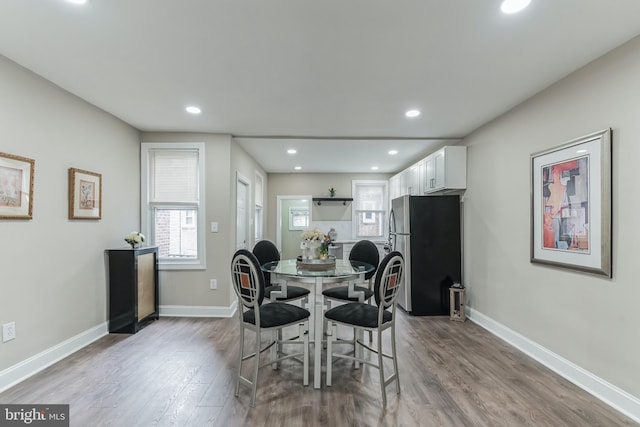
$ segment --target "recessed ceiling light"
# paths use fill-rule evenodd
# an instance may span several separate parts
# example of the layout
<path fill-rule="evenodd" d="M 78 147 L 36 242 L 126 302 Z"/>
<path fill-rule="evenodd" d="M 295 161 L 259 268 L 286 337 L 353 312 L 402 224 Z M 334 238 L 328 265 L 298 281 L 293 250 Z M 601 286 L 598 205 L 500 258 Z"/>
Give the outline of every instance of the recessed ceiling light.
<path fill-rule="evenodd" d="M 195 106 L 188 106 L 187 108 L 186 106 L 186 111 L 190 113 L 191 114 L 199 114 L 201 113 L 201 109 Z"/>
<path fill-rule="evenodd" d="M 287 152 L 289 154 L 296 154 L 297 152 L 297 150 L 295 149 L 288 149 Z"/>
<path fill-rule="evenodd" d="M 303 168 L 300 166 L 295 166 L 294 169 L 296 170 L 300 170 Z"/>
<path fill-rule="evenodd" d="M 501 11 L 506 14 L 511 14 L 516 13 L 524 9 L 530 4 L 531 0 L 504 0 L 501 5 Z"/>
<path fill-rule="evenodd" d="M 67 2 L 80 5 L 85 4 L 89 1 L 87 0 L 66 0 Z"/>
<path fill-rule="evenodd" d="M 398 150 L 391 150 L 387 153 L 390 155 L 394 155 L 398 154 Z"/>
<path fill-rule="evenodd" d="M 371 170 L 377 170 L 380 168 L 377 166 L 373 166 L 372 165 Z"/>
<path fill-rule="evenodd" d="M 418 116 L 421 114 L 419 110 L 409 110 L 405 113 L 406 117 L 413 118 Z"/>

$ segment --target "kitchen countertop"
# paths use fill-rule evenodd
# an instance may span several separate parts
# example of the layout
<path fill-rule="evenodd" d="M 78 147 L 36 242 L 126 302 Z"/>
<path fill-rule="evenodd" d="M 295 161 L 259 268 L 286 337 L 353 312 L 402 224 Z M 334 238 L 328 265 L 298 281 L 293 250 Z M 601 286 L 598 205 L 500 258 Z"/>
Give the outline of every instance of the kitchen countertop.
<path fill-rule="evenodd" d="M 331 243 L 338 244 L 354 244 L 360 240 L 345 240 L 339 239 Z M 375 244 L 385 244 L 388 242 L 385 240 L 373 240 L 371 241 Z"/>

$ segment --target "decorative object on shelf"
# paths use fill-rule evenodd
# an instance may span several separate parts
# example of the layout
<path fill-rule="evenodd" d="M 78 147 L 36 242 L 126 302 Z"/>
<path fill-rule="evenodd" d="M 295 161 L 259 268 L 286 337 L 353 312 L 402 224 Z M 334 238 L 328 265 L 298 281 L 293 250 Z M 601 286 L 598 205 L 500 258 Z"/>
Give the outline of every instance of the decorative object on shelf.
<path fill-rule="evenodd" d="M 0 152 L 0 219 L 32 219 L 33 198 L 34 186 L 34 176 L 35 160 L 6 153 Z"/>
<path fill-rule="evenodd" d="M 332 187 L 328 189 L 330 197 L 335 197 L 336 193 L 336 192 L 335 188 Z"/>
<path fill-rule="evenodd" d="M 331 228 L 328 233 L 329 240 L 332 242 L 337 240 L 337 230 L 336 232 L 335 228 Z"/>
<path fill-rule="evenodd" d="M 139 247 L 141 243 L 145 241 L 145 237 L 142 233 L 135 231 L 127 235 L 124 239 L 127 243 L 131 245 L 132 249 Z"/>
<path fill-rule="evenodd" d="M 606 129 L 571 141 L 560 146 L 540 152 L 531 155 L 531 262 L 578 270 L 583 272 L 610 277 L 612 273 L 611 217 L 612 213 L 611 194 L 612 187 L 611 174 L 611 129 Z"/>
<path fill-rule="evenodd" d="M 68 199 L 69 206 L 68 219 L 101 219 L 102 197 L 102 179 L 101 174 L 74 168 L 69 168 L 69 191 Z"/>
<path fill-rule="evenodd" d="M 328 238 L 326 235 L 316 228 L 311 228 L 304 230 L 301 234 L 302 241 L 300 247 L 302 250 L 302 258 L 306 260 L 311 259 L 319 259 L 321 247 L 327 247 L 329 242 Z"/>

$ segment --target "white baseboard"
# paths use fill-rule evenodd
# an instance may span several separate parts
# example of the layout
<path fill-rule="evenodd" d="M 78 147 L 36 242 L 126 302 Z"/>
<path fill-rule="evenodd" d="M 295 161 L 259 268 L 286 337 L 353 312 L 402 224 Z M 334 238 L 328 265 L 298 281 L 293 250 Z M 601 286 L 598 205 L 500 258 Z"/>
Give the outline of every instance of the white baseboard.
<path fill-rule="evenodd" d="M 162 317 L 217 317 L 228 318 L 233 316 L 237 308 L 237 301 L 233 301 L 231 305 L 227 307 L 221 306 L 187 306 L 165 305 L 161 305 L 159 308 L 159 315 Z"/>
<path fill-rule="evenodd" d="M 470 320 L 497 336 L 560 375 L 635 421 L 640 423 L 640 399 L 613 385 L 558 355 L 481 313 L 467 306 L 468 316 Z"/>
<path fill-rule="evenodd" d="M 108 334 L 108 323 L 104 322 L 48 349 L 2 371 L 0 371 L 0 393 L 59 361 L 104 336 Z"/>

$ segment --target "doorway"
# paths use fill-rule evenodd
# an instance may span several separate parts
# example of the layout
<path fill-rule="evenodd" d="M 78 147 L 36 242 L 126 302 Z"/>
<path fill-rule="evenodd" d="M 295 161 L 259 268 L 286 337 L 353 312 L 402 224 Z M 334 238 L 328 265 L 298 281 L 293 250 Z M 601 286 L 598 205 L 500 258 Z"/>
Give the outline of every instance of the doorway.
<path fill-rule="evenodd" d="M 277 195 L 277 210 L 276 219 L 277 223 L 276 236 L 276 243 L 281 253 L 281 259 L 289 259 L 294 258 L 300 254 L 300 235 L 303 229 L 309 228 L 312 220 L 311 215 L 312 210 L 311 205 L 312 196 L 308 195 Z"/>
<path fill-rule="evenodd" d="M 241 249 L 250 249 L 251 242 L 250 241 L 250 181 L 245 177 L 238 173 L 237 174 L 236 197 L 236 250 Z"/>

